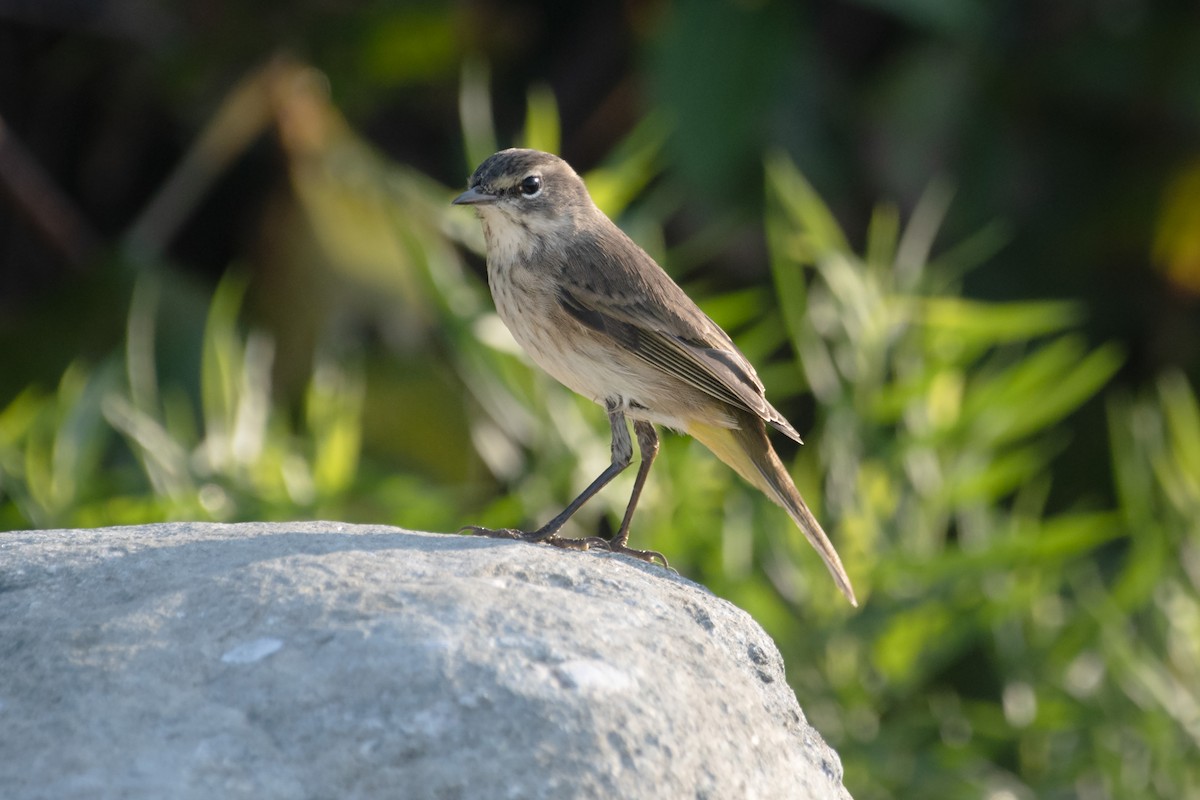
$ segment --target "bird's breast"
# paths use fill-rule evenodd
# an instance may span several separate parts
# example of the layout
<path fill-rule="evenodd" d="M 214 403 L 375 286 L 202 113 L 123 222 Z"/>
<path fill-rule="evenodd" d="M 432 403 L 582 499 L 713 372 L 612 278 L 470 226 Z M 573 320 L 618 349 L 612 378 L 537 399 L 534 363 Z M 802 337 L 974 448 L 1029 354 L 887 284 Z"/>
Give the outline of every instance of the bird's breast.
<path fill-rule="evenodd" d="M 639 418 L 684 431 L 691 420 L 701 417 L 721 426 L 728 416 L 706 396 L 648 363 L 605 335 L 583 325 L 563 308 L 558 299 L 562 274 L 550 264 L 532 264 L 517 260 L 496 259 L 490 255 L 488 262 L 489 283 L 498 314 L 517 342 L 536 364 L 565 386 L 601 405 L 615 404 L 633 418 Z"/>

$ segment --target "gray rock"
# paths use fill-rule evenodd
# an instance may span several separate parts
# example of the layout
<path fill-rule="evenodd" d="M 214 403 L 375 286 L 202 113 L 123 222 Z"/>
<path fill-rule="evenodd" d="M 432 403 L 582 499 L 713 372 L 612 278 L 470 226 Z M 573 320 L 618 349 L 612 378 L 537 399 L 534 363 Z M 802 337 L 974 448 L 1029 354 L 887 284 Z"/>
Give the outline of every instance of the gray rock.
<path fill-rule="evenodd" d="M 748 615 L 683 578 L 627 558 L 504 541 L 335 523 L 209 524 L 178 523 L 113 529 L 0 533 L 0 786 L 8 798 L 845 798 L 839 758 L 808 725 L 786 681 L 777 647 Z"/>

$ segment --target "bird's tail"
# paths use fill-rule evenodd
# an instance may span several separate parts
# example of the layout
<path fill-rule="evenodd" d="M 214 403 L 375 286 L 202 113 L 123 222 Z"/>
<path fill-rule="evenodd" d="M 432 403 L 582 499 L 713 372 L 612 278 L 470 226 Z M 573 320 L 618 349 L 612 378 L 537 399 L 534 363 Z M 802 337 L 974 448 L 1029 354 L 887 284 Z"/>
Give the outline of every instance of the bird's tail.
<path fill-rule="evenodd" d="M 742 477 L 784 508 L 822 558 L 840 590 L 854 607 L 858 605 L 851 584 L 835 548 L 805 503 L 768 439 L 764 424 L 758 417 L 746 413 L 737 415 L 738 428 L 729 428 L 698 422 L 690 423 L 686 432 L 701 442 L 724 462 L 738 472 Z"/>

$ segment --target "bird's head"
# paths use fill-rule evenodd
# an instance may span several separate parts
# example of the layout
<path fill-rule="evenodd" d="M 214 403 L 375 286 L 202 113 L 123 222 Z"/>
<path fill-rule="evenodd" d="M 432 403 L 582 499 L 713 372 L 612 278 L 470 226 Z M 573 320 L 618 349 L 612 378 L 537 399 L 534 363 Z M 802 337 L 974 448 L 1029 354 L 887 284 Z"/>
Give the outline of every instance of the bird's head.
<path fill-rule="evenodd" d="M 555 155 L 531 149 L 507 149 L 490 156 L 477 168 L 468 181 L 468 189 L 453 200 L 453 204 L 474 206 L 483 221 L 488 238 L 520 235 L 531 238 L 567 235 L 599 213 L 592 202 L 583 181 L 565 161 Z"/>

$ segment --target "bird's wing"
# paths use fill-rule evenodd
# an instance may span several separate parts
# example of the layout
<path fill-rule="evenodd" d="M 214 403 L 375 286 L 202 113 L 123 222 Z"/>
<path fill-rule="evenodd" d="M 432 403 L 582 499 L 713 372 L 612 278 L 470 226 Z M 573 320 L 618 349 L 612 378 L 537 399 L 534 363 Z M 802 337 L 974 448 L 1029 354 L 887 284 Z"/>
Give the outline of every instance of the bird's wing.
<path fill-rule="evenodd" d="M 755 414 L 797 442 L 802 442 L 798 433 L 765 398 L 764 388 L 753 367 L 723 330 L 702 312 L 651 258 L 630 242 L 638 262 L 616 264 L 610 259 L 590 260 L 586 275 L 572 269 L 574 279 L 560 283 L 558 293 L 559 305 L 582 325 L 607 336 L 639 358 L 716 399 Z M 614 250 L 599 248 L 601 252 L 610 253 Z"/>

